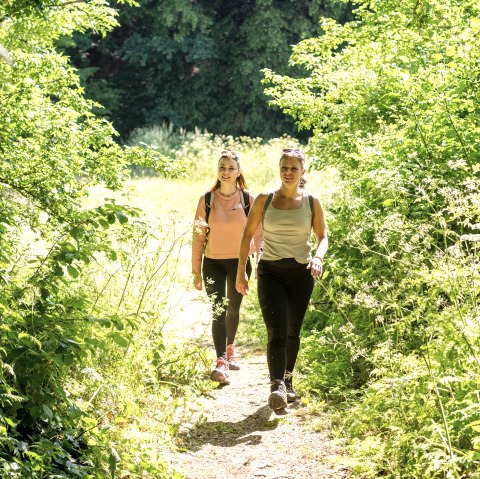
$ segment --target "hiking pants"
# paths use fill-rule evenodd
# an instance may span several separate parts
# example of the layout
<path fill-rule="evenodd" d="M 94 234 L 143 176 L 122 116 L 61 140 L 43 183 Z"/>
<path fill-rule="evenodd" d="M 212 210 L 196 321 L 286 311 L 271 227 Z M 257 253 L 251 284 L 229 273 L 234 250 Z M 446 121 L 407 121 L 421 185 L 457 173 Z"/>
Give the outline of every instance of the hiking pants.
<path fill-rule="evenodd" d="M 217 357 L 224 357 L 226 360 L 226 346 L 233 343 L 237 332 L 239 321 L 239 312 L 243 295 L 237 292 L 235 286 L 238 262 L 238 258 L 230 259 L 212 259 L 204 257 L 203 262 L 202 271 L 205 289 L 211 301 L 213 313 L 212 330 L 212 335 Z M 251 263 L 249 258 L 246 265 L 246 271 L 249 279 L 252 271 Z"/>
<path fill-rule="evenodd" d="M 267 361 L 271 380 L 278 379 L 284 380 L 285 371 L 293 371 L 299 350 L 301 328 L 313 289 L 314 281 L 310 271 L 305 264 L 298 263 L 293 257 L 275 261 L 260 260 L 257 271 L 258 278 L 257 283 L 259 301 L 268 336 L 267 351 Z"/>

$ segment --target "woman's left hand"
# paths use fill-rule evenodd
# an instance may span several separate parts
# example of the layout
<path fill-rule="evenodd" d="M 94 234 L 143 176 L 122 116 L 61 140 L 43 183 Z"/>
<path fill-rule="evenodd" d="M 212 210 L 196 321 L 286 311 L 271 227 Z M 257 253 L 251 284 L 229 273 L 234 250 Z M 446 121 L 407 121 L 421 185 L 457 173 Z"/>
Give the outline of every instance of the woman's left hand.
<path fill-rule="evenodd" d="M 236 279 L 236 289 L 240 294 L 244 295 L 248 294 L 249 286 L 248 281 L 248 277 L 246 274 L 238 273 Z"/>
<path fill-rule="evenodd" d="M 322 276 L 323 270 L 323 262 L 321 258 L 316 256 L 311 259 L 311 260 L 306 269 L 310 269 L 312 277 L 315 279 Z"/>

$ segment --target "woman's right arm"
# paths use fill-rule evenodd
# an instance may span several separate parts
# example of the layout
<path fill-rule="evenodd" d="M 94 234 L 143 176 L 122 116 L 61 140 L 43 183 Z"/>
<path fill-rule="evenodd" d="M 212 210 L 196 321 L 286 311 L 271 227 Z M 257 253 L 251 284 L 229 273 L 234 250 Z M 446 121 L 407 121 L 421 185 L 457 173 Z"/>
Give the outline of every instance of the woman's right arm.
<path fill-rule="evenodd" d="M 236 281 L 236 290 L 243 295 L 248 294 L 248 277 L 246 273 L 246 264 L 250 248 L 251 242 L 262 220 L 263 212 L 263 208 L 268 194 L 259 194 L 255 199 L 249 213 L 246 225 L 241 241 L 240 247 Z"/>
<path fill-rule="evenodd" d="M 193 226 L 192 243 L 192 264 L 193 286 L 198 290 L 202 290 L 202 283 L 201 266 L 207 225 L 205 221 L 206 214 L 205 201 L 205 197 L 202 195 L 199 200 L 198 203 Z"/>

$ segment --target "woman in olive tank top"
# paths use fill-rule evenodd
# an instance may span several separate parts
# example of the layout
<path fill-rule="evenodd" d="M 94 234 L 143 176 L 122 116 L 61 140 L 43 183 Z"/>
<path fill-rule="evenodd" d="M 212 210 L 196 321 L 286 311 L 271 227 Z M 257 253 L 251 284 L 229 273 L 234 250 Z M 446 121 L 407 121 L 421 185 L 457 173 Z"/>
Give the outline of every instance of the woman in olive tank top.
<path fill-rule="evenodd" d="M 264 233 L 263 250 L 257 271 L 257 287 L 259 301 L 268 335 L 267 350 L 267 359 L 271 384 L 268 402 L 271 409 L 280 414 L 287 406 L 287 402 L 294 402 L 297 398 L 292 385 L 292 377 L 299 349 L 301 328 L 314 285 L 314 280 L 322 275 L 323 267 L 323 259 L 327 249 L 328 243 L 324 211 L 319 199 L 313 195 L 306 194 L 304 190 L 305 156 L 303 151 L 298 149 L 283 149 L 280 161 L 280 172 L 281 186 L 272 193 L 266 193 L 258 195 L 252 206 L 243 235 L 240 248 L 236 285 L 237 291 L 243 295 L 248 293 L 248 277 L 246 267 L 250 242 L 258 226 L 262 223 Z M 310 241 L 312 230 L 315 238 L 315 246 L 312 253 Z"/>

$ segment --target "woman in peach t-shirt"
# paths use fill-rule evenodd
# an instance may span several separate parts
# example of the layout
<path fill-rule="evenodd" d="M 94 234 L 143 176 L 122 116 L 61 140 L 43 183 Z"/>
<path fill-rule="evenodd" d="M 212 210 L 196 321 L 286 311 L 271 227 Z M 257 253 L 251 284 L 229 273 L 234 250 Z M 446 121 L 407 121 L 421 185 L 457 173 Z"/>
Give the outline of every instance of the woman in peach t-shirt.
<path fill-rule="evenodd" d="M 195 217 L 195 225 L 192 243 L 192 271 L 194 288 L 202 290 L 202 280 L 212 304 L 213 315 L 212 334 L 217 357 L 216 365 L 211 375 L 211 379 L 222 384 L 229 384 L 228 371 L 241 368 L 235 358 L 234 341 L 239 322 L 239 312 L 243 296 L 235 288 L 240 243 L 247 220 L 246 213 L 242 200 L 243 193 L 248 189 L 241 169 L 239 154 L 231 148 L 222 151 L 220 156 L 216 183 L 211 190 L 210 207 L 207 226 L 206 219 L 206 199 L 204 194 L 199 199 Z M 250 244 L 249 255 L 255 252 L 259 255 L 262 241 L 262 230 L 259 226 Z M 246 273 L 250 278 L 252 267 L 249 258 L 246 265 Z M 254 197 L 247 193 L 248 204 L 253 203 Z"/>

